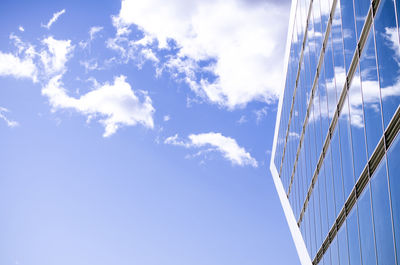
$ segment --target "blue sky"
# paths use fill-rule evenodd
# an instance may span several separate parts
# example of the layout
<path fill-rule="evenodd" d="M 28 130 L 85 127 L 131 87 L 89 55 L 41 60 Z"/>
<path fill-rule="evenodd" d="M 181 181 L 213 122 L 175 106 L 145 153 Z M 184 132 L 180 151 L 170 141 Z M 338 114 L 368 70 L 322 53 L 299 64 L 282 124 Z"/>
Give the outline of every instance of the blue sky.
<path fill-rule="evenodd" d="M 111 264 L 170 265 L 255 264 L 298 264 L 298 258 L 268 169 L 280 86 L 281 62 L 290 4 L 260 1 L 170 1 L 167 6 L 161 1 L 108 1 L 5 1 L 0 4 L 0 150 L 0 235 L 0 264 L 16 265 Z"/>

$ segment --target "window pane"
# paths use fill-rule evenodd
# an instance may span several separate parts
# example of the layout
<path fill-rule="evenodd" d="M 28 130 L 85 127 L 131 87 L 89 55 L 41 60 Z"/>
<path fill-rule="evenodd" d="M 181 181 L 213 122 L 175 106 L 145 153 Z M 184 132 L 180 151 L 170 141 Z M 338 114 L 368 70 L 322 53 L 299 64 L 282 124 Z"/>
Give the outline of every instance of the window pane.
<path fill-rule="evenodd" d="M 348 240 L 349 252 L 349 256 L 350 264 L 353 265 L 361 265 L 361 258 L 359 237 L 358 224 L 358 220 L 357 213 L 358 215 L 357 205 L 355 205 L 347 218 Z"/>
<path fill-rule="evenodd" d="M 336 87 L 336 98 L 338 99 L 343 88 L 346 80 L 344 55 L 342 27 L 340 11 L 340 3 L 338 2 L 336 6 L 331 28 L 331 35 L 333 48 L 334 62 L 335 77 Z"/>
<path fill-rule="evenodd" d="M 321 68 L 318 85 L 317 89 L 318 89 L 317 93 L 315 95 L 318 99 L 320 107 L 321 119 L 321 121 L 322 141 L 324 141 L 326 137 L 328 131 L 329 125 L 328 110 L 326 89 L 325 68 L 324 63 L 321 67 Z"/>
<path fill-rule="evenodd" d="M 364 123 L 362 103 L 361 94 L 361 89 L 360 74 L 358 66 L 357 69 L 352 80 L 349 91 L 349 108 L 351 127 L 353 153 L 354 157 L 354 169 L 356 178 L 357 180 L 365 166 L 367 160 L 365 138 Z"/>
<path fill-rule="evenodd" d="M 331 146 L 331 157 L 333 180 L 332 178 L 333 184 L 333 186 L 335 194 L 335 206 L 336 210 L 335 215 L 335 220 L 338 215 L 344 204 L 343 185 L 341 171 L 341 163 L 340 152 L 339 148 L 340 144 L 339 139 L 338 128 L 336 128 L 333 135 L 330 146 Z"/>
<path fill-rule="evenodd" d="M 328 220 L 328 211 L 326 187 L 326 182 L 325 165 L 323 164 L 319 173 L 318 180 L 319 178 L 318 184 L 319 182 L 320 190 L 321 210 L 321 216 L 322 236 L 323 241 L 327 235 L 329 231 Z"/>
<path fill-rule="evenodd" d="M 342 161 L 341 159 L 344 191 L 344 199 L 347 199 L 354 186 L 355 182 L 353 167 L 353 160 L 350 129 L 351 125 L 349 117 L 348 98 L 347 96 L 339 118 L 338 125 L 340 136 L 340 146 Z"/>
<path fill-rule="evenodd" d="M 332 172 L 331 155 L 330 147 L 329 146 L 326 156 L 324 160 L 325 167 L 326 183 L 327 205 L 328 205 L 327 209 L 328 213 L 328 227 L 331 227 L 336 218 L 335 202 L 334 191 L 334 184 Z"/>
<path fill-rule="evenodd" d="M 320 184 L 319 185 L 320 181 L 318 178 L 317 180 L 314 187 L 315 198 L 314 196 L 315 222 L 316 234 L 316 238 L 317 252 L 321 246 L 321 245 L 323 242 L 323 236 L 321 232 L 321 216 L 320 197 L 320 192 L 319 188 Z"/>
<path fill-rule="evenodd" d="M 314 32 L 315 32 L 313 36 L 314 37 L 316 56 L 316 60 L 320 59 L 319 58 L 320 53 L 322 45 L 323 38 L 322 25 L 321 26 L 320 0 L 314 0 L 313 2 L 312 13 L 312 17 L 314 25 Z"/>
<path fill-rule="evenodd" d="M 395 238 L 397 254 L 397 257 L 400 258 L 400 179 L 399 175 L 400 169 L 400 137 L 398 136 L 388 151 L 388 171 L 390 187 L 391 195 L 392 207 L 393 217 L 393 221 L 395 233 Z"/>
<path fill-rule="evenodd" d="M 325 33 L 327 27 L 328 19 L 329 21 L 330 9 L 330 5 L 329 1 L 325 0 L 320 0 L 321 14 L 322 32 Z"/>
<path fill-rule="evenodd" d="M 341 227 L 337 234 L 339 251 L 339 255 L 340 265 L 348 265 L 349 263 L 348 253 L 347 234 L 346 227 L 346 223 L 344 223 Z"/>
<path fill-rule="evenodd" d="M 311 195 L 310 201 L 308 206 L 310 215 L 309 216 L 310 220 L 311 236 L 311 257 L 314 257 L 315 255 L 317 246 L 316 245 L 316 237 L 315 222 L 315 218 L 314 201 L 314 197 L 315 196 Z"/>
<path fill-rule="evenodd" d="M 373 226 L 372 216 L 372 212 L 370 194 L 370 185 L 369 183 L 361 195 L 358 202 L 359 219 L 360 233 L 360 239 L 362 259 L 363 265 L 376 265 L 375 244 Z"/>
<path fill-rule="evenodd" d="M 400 77 L 399 79 L 400 70 L 399 61 L 400 63 L 399 42 L 394 5 L 393 1 L 389 0 L 382 0 L 375 21 L 375 32 L 377 55 L 382 103 L 384 127 L 386 128 L 390 121 L 400 102 Z"/>
<path fill-rule="evenodd" d="M 325 69 L 326 85 L 326 92 L 327 98 L 328 110 L 329 124 L 332 119 L 334 113 L 336 109 L 336 88 L 334 76 L 332 45 L 331 38 L 330 36 L 327 43 L 326 50 L 324 60 Z"/>
<path fill-rule="evenodd" d="M 365 20 L 366 16 L 367 16 L 370 5 L 370 0 L 354 0 L 354 5 L 356 21 L 357 35 L 359 37 L 361 33 Z"/>
<path fill-rule="evenodd" d="M 383 133 L 382 126 L 382 122 L 380 98 L 380 93 L 377 73 L 376 60 L 375 48 L 373 34 L 373 30 L 371 29 L 360 59 L 361 79 L 362 98 L 364 105 L 364 111 L 367 146 L 368 155 L 371 156 Z"/>
<path fill-rule="evenodd" d="M 342 0 L 338 1 L 338 6 L 340 3 L 342 17 L 343 37 L 345 54 L 345 58 L 346 72 L 348 71 L 356 46 L 356 37 L 353 5 L 353 1 L 349 0 Z"/>
<path fill-rule="evenodd" d="M 373 217 L 375 228 L 376 245 L 377 253 L 378 264 L 383 264 L 388 265 L 395 264 L 393 237 L 392 228 L 390 207 L 389 198 L 387 177 L 386 170 L 386 159 L 383 160 L 378 167 L 371 180 L 372 201 Z"/>
<path fill-rule="evenodd" d="M 338 247 L 337 242 L 337 237 L 335 237 L 331 243 L 330 248 L 331 259 L 331 263 L 332 265 L 336 264 L 339 264 Z"/>

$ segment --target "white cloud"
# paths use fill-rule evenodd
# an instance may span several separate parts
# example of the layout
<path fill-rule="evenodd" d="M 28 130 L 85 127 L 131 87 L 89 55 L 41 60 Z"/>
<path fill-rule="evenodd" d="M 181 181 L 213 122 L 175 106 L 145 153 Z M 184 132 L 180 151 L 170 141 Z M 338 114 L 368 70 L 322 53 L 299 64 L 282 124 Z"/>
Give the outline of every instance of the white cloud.
<path fill-rule="evenodd" d="M 174 40 L 180 51 L 166 64 L 170 71 L 185 75 L 183 79 L 197 94 L 206 98 L 210 101 L 227 107 L 231 109 L 242 106 L 253 100 L 260 100 L 268 102 L 276 100 L 280 92 L 281 75 L 289 9 L 289 5 L 262 2 L 249 4 L 239 0 L 196 0 L 192 1 L 178 0 L 169 1 L 168 4 L 160 0 L 137 1 L 129 0 L 123 0 L 119 15 L 112 20 L 117 29 L 117 37 L 129 33 L 128 25 L 135 24 L 145 33 L 145 46 L 155 49 L 151 40 L 157 40 L 159 49 L 171 48 L 170 40 Z M 214 77 L 208 78 L 197 73 L 206 73 Z M 200 66 L 205 61 L 206 67 Z"/>
<path fill-rule="evenodd" d="M 43 44 L 47 46 L 47 50 L 43 50 L 40 54 L 40 57 L 47 75 L 50 76 L 57 74 L 63 73 L 66 69 L 65 65 L 68 60 L 70 55 L 74 48 L 70 40 L 57 40 L 50 36 L 42 41 L 42 45 Z"/>
<path fill-rule="evenodd" d="M 9 53 L 4 53 L 0 51 L 0 76 L 12 76 L 15 78 L 29 78 L 36 82 L 37 80 L 37 69 L 35 64 L 30 56 L 25 56 L 21 58 L 16 55 Z"/>
<path fill-rule="evenodd" d="M 99 26 L 93 26 L 95 27 L 91 27 L 89 31 L 90 39 L 91 40 L 93 40 L 96 34 L 103 30 L 103 27 Z"/>
<path fill-rule="evenodd" d="M 24 77 L 31 78 L 35 83 L 38 74 L 43 85 L 42 90 L 42 95 L 46 96 L 48 99 L 53 111 L 65 109 L 69 109 L 74 110 L 86 116 L 88 121 L 98 118 L 98 122 L 105 126 L 104 138 L 114 134 L 121 126 L 132 126 L 140 124 L 148 128 L 154 128 L 153 116 L 154 110 L 151 99 L 145 91 L 134 91 L 126 81 L 126 77 L 122 75 L 115 78 L 113 84 L 107 83 L 100 84 L 94 79 L 90 79 L 93 83 L 91 91 L 77 98 L 69 96 L 62 82 L 62 78 L 68 69 L 66 64 L 71 57 L 74 47 L 71 43 L 71 40 L 56 40 L 51 36 L 46 38 L 41 41 L 40 52 L 36 52 L 34 47 L 29 44 L 24 42 L 17 36 L 11 34 L 10 38 L 17 48 L 16 54 L 8 54 L 0 52 L 0 75 L 9 75 L 17 78 Z M 0 107 L 0 118 L 6 121 L 9 126 L 17 126 L 16 122 L 7 119 L 4 114 L 7 110 Z M 91 68 L 95 66 L 83 63 L 84 67 Z"/>
<path fill-rule="evenodd" d="M 170 120 L 170 115 L 165 115 L 163 118 L 164 122 L 166 122 Z"/>
<path fill-rule="evenodd" d="M 224 136 L 220 133 L 208 132 L 210 133 L 194 134 L 189 135 L 187 141 L 180 140 L 177 134 L 173 136 L 169 137 L 165 139 L 164 143 L 178 146 L 182 146 L 186 148 L 205 148 L 205 150 L 201 150 L 193 156 L 197 156 L 206 152 L 213 151 L 217 151 L 221 153 L 225 159 L 229 160 L 233 165 L 245 166 L 249 165 L 253 167 L 257 167 L 258 165 L 257 161 L 242 147 L 238 145 L 235 139 L 228 137 Z"/>
<path fill-rule="evenodd" d="M 23 27 L 21 26 L 18 27 L 19 31 L 24 32 L 25 31 Z"/>
<path fill-rule="evenodd" d="M 3 107 L 0 107 L 0 119 L 4 120 L 6 122 L 7 126 L 12 128 L 18 126 L 19 124 L 18 122 L 11 120 L 6 117 L 4 113 L 10 112 L 9 111 L 9 110 Z"/>
<path fill-rule="evenodd" d="M 50 29 L 51 25 L 56 22 L 60 16 L 66 12 L 66 10 L 64 9 L 60 11 L 53 14 L 53 16 L 46 25 L 42 24 L 41 26 L 45 28 Z"/>
<path fill-rule="evenodd" d="M 23 42 L 17 35 L 11 34 L 9 37 L 12 42 L 17 49 L 16 53 L 4 53 L 0 51 L 0 76 L 11 76 L 15 78 L 30 78 L 33 82 L 37 82 L 38 69 L 34 61 L 35 53 L 34 47 L 31 45 Z"/>
<path fill-rule="evenodd" d="M 143 98 L 142 102 L 138 97 L 127 82 L 125 76 L 116 77 L 113 84 L 106 83 L 82 96 L 78 98 L 68 96 L 66 91 L 63 87 L 61 80 L 62 75 L 56 75 L 49 82 L 42 90 L 42 94 L 48 97 L 50 104 L 54 110 L 65 109 L 73 109 L 87 116 L 89 121 L 93 118 L 100 116 L 99 122 L 105 127 L 104 137 L 112 136 L 121 126 L 132 126 L 137 124 L 141 124 L 146 127 L 150 128 L 154 128 L 153 116 L 154 110 L 151 99 L 145 92 L 141 91 Z"/>

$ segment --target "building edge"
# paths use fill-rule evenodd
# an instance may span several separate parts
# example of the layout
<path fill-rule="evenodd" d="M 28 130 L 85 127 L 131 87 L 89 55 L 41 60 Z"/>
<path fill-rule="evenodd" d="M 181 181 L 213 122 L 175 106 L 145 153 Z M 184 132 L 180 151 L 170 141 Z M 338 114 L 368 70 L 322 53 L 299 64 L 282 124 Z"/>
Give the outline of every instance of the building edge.
<path fill-rule="evenodd" d="M 285 53 L 284 57 L 283 72 L 281 83 L 281 91 L 279 99 L 274 136 L 272 150 L 271 154 L 270 169 L 277 192 L 286 218 L 300 261 L 302 265 L 312 265 L 312 262 L 307 250 L 305 243 L 298 226 L 293 212 L 278 173 L 275 163 L 274 163 L 280 123 L 285 85 L 290 53 L 291 37 L 293 32 L 296 9 L 298 0 L 292 0 L 290 12 L 290 17 L 288 26 L 288 30 Z"/>
<path fill-rule="evenodd" d="M 270 168 L 273 179 L 280 201 L 291 233 L 300 261 L 302 265 L 312 265 L 311 259 L 309 255 L 304 241 L 292 210 L 283 187 L 282 182 L 281 182 L 277 171 L 275 165 L 271 164 Z"/>

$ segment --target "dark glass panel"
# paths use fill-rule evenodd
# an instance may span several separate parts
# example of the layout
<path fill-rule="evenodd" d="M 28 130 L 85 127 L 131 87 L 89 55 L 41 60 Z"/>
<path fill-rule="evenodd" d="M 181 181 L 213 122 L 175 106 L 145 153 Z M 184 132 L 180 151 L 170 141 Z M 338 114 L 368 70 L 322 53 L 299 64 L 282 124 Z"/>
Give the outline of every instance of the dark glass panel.
<path fill-rule="evenodd" d="M 320 0 L 314 0 L 313 3 L 312 12 L 312 16 L 314 27 L 314 32 L 313 37 L 315 44 L 316 59 L 316 63 L 318 63 L 318 61 L 322 45 L 323 39 L 322 24 L 321 26 Z"/>
<path fill-rule="evenodd" d="M 325 113 L 328 115 L 329 119 L 329 124 L 332 119 L 333 116 L 336 109 L 336 105 L 337 101 L 336 96 L 336 92 L 335 75 L 334 70 L 333 53 L 331 37 L 330 35 L 329 37 L 326 48 L 324 60 L 325 66 L 326 88 L 327 99 L 328 109 L 328 113 Z"/>
<path fill-rule="evenodd" d="M 321 142 L 324 142 L 326 136 L 328 131 L 329 125 L 328 110 L 326 89 L 325 68 L 324 64 L 322 64 L 319 77 L 317 91 L 315 95 L 316 99 L 317 100 L 314 100 L 319 102 L 320 109 L 321 127 L 321 138 L 322 136 Z"/>
<path fill-rule="evenodd" d="M 327 205 L 328 217 L 328 227 L 330 228 L 336 218 L 335 202 L 334 189 L 334 183 L 332 170 L 331 155 L 331 151 L 329 146 L 324 162 L 325 166 L 326 182 Z"/>
<path fill-rule="evenodd" d="M 296 53 L 296 57 L 299 58 L 300 58 L 302 44 L 303 38 L 303 29 L 301 13 L 301 1 L 297 1 L 296 20 L 297 31 L 296 42 L 297 46 Z M 298 62 L 299 62 L 298 58 L 297 61 Z"/>
<path fill-rule="evenodd" d="M 305 198 L 305 190 L 307 189 L 305 180 L 307 175 L 308 174 L 307 169 L 305 166 L 305 157 L 304 150 L 305 152 L 304 145 L 303 146 L 300 151 L 300 154 L 299 159 L 300 159 L 299 163 L 301 166 L 301 170 L 302 172 L 300 180 L 300 203 L 300 212 L 302 208 Z M 297 215 L 296 217 L 298 217 Z"/>
<path fill-rule="evenodd" d="M 378 167 L 371 180 L 372 201 L 373 217 L 375 230 L 376 246 L 378 264 L 383 264 L 388 265 L 395 264 L 395 255 L 393 237 L 392 225 L 388 184 L 386 168 L 386 160 L 385 157 Z"/>
<path fill-rule="evenodd" d="M 323 242 L 323 236 L 321 230 L 321 214 L 320 195 L 320 181 L 318 178 L 317 180 L 314 187 L 314 199 L 315 219 L 315 224 L 316 236 L 316 240 L 317 252 Z"/>
<path fill-rule="evenodd" d="M 356 46 L 357 40 L 356 42 L 355 22 L 354 18 L 353 1 L 351 0 L 341 0 L 337 2 L 339 6 L 340 4 L 341 10 L 342 19 L 343 37 L 344 44 L 345 58 L 346 72 L 348 71 Z"/>
<path fill-rule="evenodd" d="M 315 138 L 316 148 L 317 160 L 318 160 L 322 150 L 323 142 L 321 132 L 320 112 L 319 109 L 320 111 L 319 105 L 317 100 L 314 100 L 314 104 L 312 104 L 311 111 L 310 111 L 312 116 L 313 114 L 313 120 L 315 120 L 314 124 L 315 132 Z"/>
<path fill-rule="evenodd" d="M 352 144 L 354 159 L 354 169 L 356 178 L 357 180 L 365 166 L 367 161 L 365 138 L 364 122 L 362 101 L 361 96 L 361 87 L 359 69 L 357 66 L 357 69 L 352 80 L 349 91 L 349 109 L 351 126 Z"/>
<path fill-rule="evenodd" d="M 338 250 L 337 237 L 335 237 L 331 243 L 330 247 L 331 263 L 333 265 L 339 265 L 339 255 Z"/>
<path fill-rule="evenodd" d="M 367 186 L 361 195 L 358 201 L 359 224 L 360 232 L 360 240 L 362 259 L 363 265 L 375 265 L 376 263 L 375 244 L 373 223 L 372 216 L 371 199 L 370 188 L 370 184 L 367 184 Z"/>
<path fill-rule="evenodd" d="M 320 170 L 318 178 L 319 179 L 318 184 L 319 182 L 320 191 L 321 211 L 321 220 L 322 240 L 324 240 L 329 231 L 328 218 L 328 211 L 326 187 L 325 165 L 323 164 Z"/>
<path fill-rule="evenodd" d="M 309 205 L 308 204 L 310 216 L 311 237 L 311 257 L 314 257 L 316 252 L 317 247 L 316 244 L 316 238 L 315 219 L 315 214 L 314 199 L 314 195 L 315 193 L 313 192 L 310 198 Z"/>
<path fill-rule="evenodd" d="M 330 11 L 331 1 L 324 0 L 320 0 L 321 16 L 322 32 L 325 33 L 327 27 L 328 19 L 329 21 Z"/>
<path fill-rule="evenodd" d="M 307 216 L 306 220 L 307 234 L 307 239 L 308 243 L 307 247 L 310 257 L 312 257 L 312 239 L 311 241 L 312 234 L 312 230 L 310 216 L 310 207 L 308 207 L 306 208 Z"/>
<path fill-rule="evenodd" d="M 358 225 L 358 212 L 357 205 L 355 205 L 350 213 L 347 218 L 347 226 L 348 238 L 349 256 L 349 260 L 351 265 L 362 265 L 361 262 L 360 243 Z"/>
<path fill-rule="evenodd" d="M 293 196 L 294 201 L 294 205 L 293 203 L 292 208 L 294 212 L 295 216 L 297 216 L 298 210 L 298 191 L 298 172 L 296 169 L 296 173 L 295 173 L 293 182 L 292 187 L 292 191 L 290 195 L 291 196 Z"/>
<path fill-rule="evenodd" d="M 333 134 L 333 136 L 331 140 L 330 146 L 332 162 L 332 173 L 333 179 L 332 177 L 334 191 L 335 193 L 335 208 L 336 210 L 335 215 L 335 219 L 339 213 L 342 208 L 344 203 L 343 184 L 341 172 L 341 168 L 340 147 L 339 136 L 338 129 L 336 128 Z"/>
<path fill-rule="evenodd" d="M 308 25 L 307 41 L 306 45 L 308 53 L 309 59 L 310 71 L 310 75 L 312 83 L 314 79 L 316 71 L 317 60 L 316 55 L 315 32 L 312 13 Z"/>
<path fill-rule="evenodd" d="M 313 172 L 314 172 L 312 167 L 311 166 L 311 150 L 310 131 L 310 125 L 306 126 L 305 137 L 304 141 L 305 155 L 305 161 L 307 169 L 307 172 L 311 172 L 309 173 L 311 174 L 307 175 L 306 181 L 307 191 L 309 186 L 309 185 L 311 182 L 311 180 Z"/>
<path fill-rule="evenodd" d="M 336 102 L 340 95 L 345 83 L 346 77 L 345 66 L 344 55 L 343 40 L 342 27 L 340 9 L 340 1 L 338 1 L 335 11 L 332 23 L 331 32 L 331 38 L 333 50 L 334 60 L 335 81 L 336 85 Z"/>
<path fill-rule="evenodd" d="M 303 59 L 303 65 L 304 69 L 303 74 L 304 74 L 303 81 L 303 86 L 301 90 L 299 91 L 300 93 L 298 110 L 298 114 L 299 124 L 298 133 L 301 134 L 301 132 L 305 117 L 309 100 L 309 97 L 311 89 L 310 72 L 309 58 L 306 54 Z"/>
<path fill-rule="evenodd" d="M 367 151 L 370 158 L 383 132 L 382 127 L 382 122 L 380 94 L 376 63 L 376 57 L 373 33 L 373 30 L 371 29 L 360 59 L 361 81 L 362 98 L 364 105 L 365 128 L 367 143 Z"/>
<path fill-rule="evenodd" d="M 342 160 L 341 159 L 344 191 L 344 200 L 347 199 L 355 184 L 353 166 L 353 160 L 350 129 L 351 124 L 349 118 L 348 97 L 346 97 L 339 119 L 338 124 L 340 135 L 340 148 Z"/>
<path fill-rule="evenodd" d="M 365 21 L 366 16 L 367 16 L 370 5 L 370 0 L 354 0 L 354 4 L 356 23 L 357 33 L 358 39 L 360 35 Z"/>
<path fill-rule="evenodd" d="M 318 156 L 319 158 L 319 154 L 317 153 L 316 138 L 316 134 L 315 123 L 312 122 L 308 125 L 310 129 L 310 142 L 311 146 L 310 150 L 311 154 L 311 164 L 312 172 L 314 172 L 316 167 Z"/>
<path fill-rule="evenodd" d="M 338 240 L 339 254 L 340 265 L 349 265 L 348 247 L 347 238 L 346 223 L 343 223 L 343 224 L 339 230 L 337 236 Z"/>
<path fill-rule="evenodd" d="M 388 170 L 390 189 L 392 206 L 393 220 L 395 234 L 395 238 L 397 254 L 397 258 L 400 258 L 400 138 L 398 135 L 395 141 L 392 145 L 388 151 Z"/>
<path fill-rule="evenodd" d="M 381 1 L 379 9 L 374 21 L 377 55 L 382 103 L 382 107 L 384 126 L 386 128 L 400 103 L 400 51 L 398 33 L 396 24 L 395 7 L 393 1 L 388 0 Z"/>

